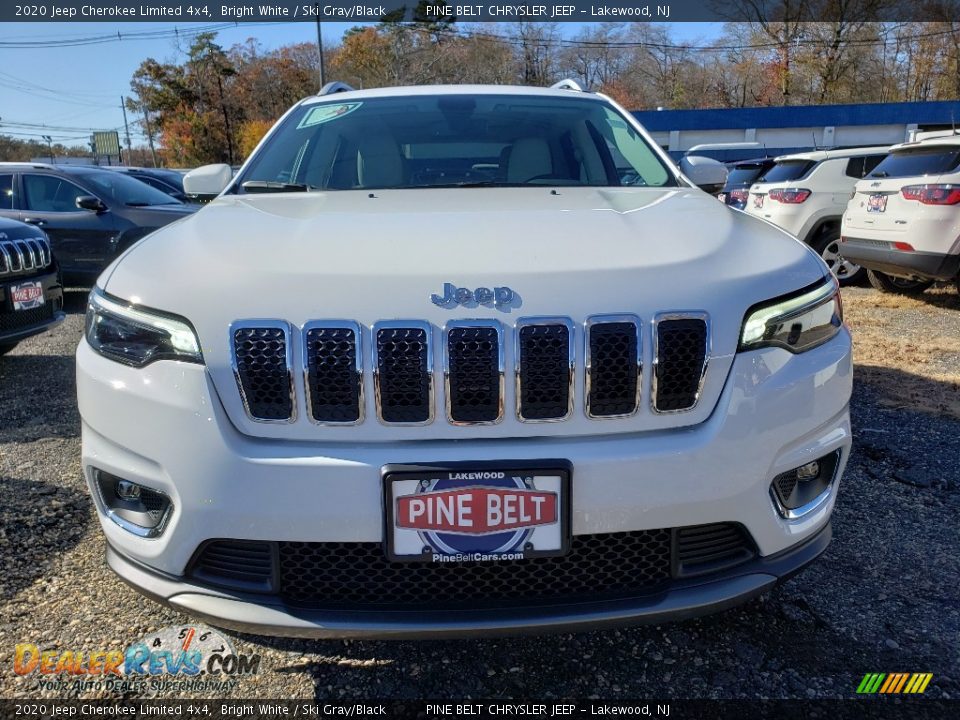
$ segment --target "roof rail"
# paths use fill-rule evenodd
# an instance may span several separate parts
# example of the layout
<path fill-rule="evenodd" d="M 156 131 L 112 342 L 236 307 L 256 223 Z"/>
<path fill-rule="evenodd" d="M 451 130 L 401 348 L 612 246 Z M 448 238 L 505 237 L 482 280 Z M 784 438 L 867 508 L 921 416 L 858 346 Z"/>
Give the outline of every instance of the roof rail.
<path fill-rule="evenodd" d="M 28 166 L 39 169 L 58 169 L 62 167 L 54 164 L 41 162 L 21 161 L 5 161 L 0 162 L 0 166 Z"/>
<path fill-rule="evenodd" d="M 551 86 L 551 89 L 568 90 L 578 92 L 583 92 L 583 88 L 574 80 L 567 78 L 556 83 Z"/>
<path fill-rule="evenodd" d="M 333 81 L 324 85 L 320 90 L 318 94 L 320 96 L 328 95 L 343 92 L 353 91 L 356 89 L 345 83 L 338 81 Z"/>

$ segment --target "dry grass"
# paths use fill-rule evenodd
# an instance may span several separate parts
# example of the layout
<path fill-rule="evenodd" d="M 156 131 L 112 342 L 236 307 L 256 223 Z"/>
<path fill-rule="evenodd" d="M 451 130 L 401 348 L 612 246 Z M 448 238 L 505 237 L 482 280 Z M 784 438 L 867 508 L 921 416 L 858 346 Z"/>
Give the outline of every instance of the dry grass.
<path fill-rule="evenodd" d="M 953 287 L 933 288 L 916 297 L 880 293 L 872 289 L 852 288 L 843 290 L 845 318 L 854 335 L 854 357 L 857 380 L 868 383 L 880 392 L 883 404 L 960 418 L 960 296 Z"/>

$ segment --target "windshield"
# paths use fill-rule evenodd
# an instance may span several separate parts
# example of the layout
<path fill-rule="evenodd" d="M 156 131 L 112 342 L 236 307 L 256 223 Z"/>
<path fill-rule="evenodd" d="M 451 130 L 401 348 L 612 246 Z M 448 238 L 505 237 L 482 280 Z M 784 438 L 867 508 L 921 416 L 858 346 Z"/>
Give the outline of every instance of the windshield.
<path fill-rule="evenodd" d="M 296 108 L 254 157 L 238 182 L 237 192 L 260 192 L 278 190 L 331 190 L 479 186 L 566 185 L 575 186 L 676 186 L 677 180 L 642 137 L 612 108 L 595 100 L 514 95 L 436 95 L 313 103 Z"/>
<path fill-rule="evenodd" d="M 960 165 L 960 147 L 934 147 L 893 153 L 888 156 L 870 173 L 869 177 L 876 178 L 882 178 L 889 177 L 893 178 L 932 175 L 937 175 L 954 170 Z"/>
<path fill-rule="evenodd" d="M 136 179 L 117 172 L 101 171 L 82 174 L 83 179 L 91 185 L 96 192 L 109 201 L 120 204 L 131 206 L 138 206 L 183 204 L 170 196 Z"/>
<path fill-rule="evenodd" d="M 799 179 L 808 173 L 816 163 L 812 161 L 802 160 L 790 160 L 778 162 L 760 178 L 760 182 L 768 183 L 790 181 Z"/>

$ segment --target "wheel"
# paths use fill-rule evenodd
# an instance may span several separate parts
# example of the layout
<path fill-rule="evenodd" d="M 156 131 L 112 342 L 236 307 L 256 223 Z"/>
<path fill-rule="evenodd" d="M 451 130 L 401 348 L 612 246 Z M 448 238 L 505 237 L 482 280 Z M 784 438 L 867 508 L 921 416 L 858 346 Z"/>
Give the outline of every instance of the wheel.
<path fill-rule="evenodd" d="M 865 269 L 854 263 L 843 258 L 840 253 L 840 230 L 836 228 L 822 233 L 811 246 L 817 251 L 837 278 L 841 285 L 849 285 L 861 283 L 865 276 Z"/>
<path fill-rule="evenodd" d="M 893 276 L 871 270 L 868 270 L 867 274 L 871 286 L 882 292 L 906 294 L 920 294 L 933 285 L 933 281 L 907 279 Z"/>
<path fill-rule="evenodd" d="M 5 343 L 7 344 L 0 343 L 0 357 L 8 353 L 14 349 L 19 343 L 13 342 L 15 343 Z"/>

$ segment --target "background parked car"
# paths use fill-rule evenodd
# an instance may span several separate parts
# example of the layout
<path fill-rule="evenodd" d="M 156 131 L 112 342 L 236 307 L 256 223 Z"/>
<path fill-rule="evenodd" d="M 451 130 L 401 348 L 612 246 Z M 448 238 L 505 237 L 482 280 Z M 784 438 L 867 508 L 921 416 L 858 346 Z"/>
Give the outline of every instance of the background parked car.
<path fill-rule="evenodd" d="M 57 166 L 41 164 L 0 163 L 0 216 L 18 220 L 40 227 L 49 238 L 59 262 L 65 283 L 69 285 L 90 286 L 108 263 L 133 243 L 158 228 L 195 211 L 197 206 L 184 204 L 140 181 L 122 174 L 88 166 Z"/>
<path fill-rule="evenodd" d="M 751 185 L 759 180 L 775 163 L 774 158 L 765 157 L 755 159 L 731 162 L 726 164 L 729 172 L 727 182 L 718 198 L 727 205 L 739 210 L 745 210 Z"/>
<path fill-rule="evenodd" d="M 21 340 L 54 327 L 64 320 L 62 287 L 59 276 L 59 270 L 48 239 L 38 227 L 0 217 L 0 355 L 8 354 Z"/>
<path fill-rule="evenodd" d="M 892 146 L 891 153 L 867 177 L 859 182 L 844 214 L 842 252 L 868 269 L 871 285 L 884 292 L 922 292 L 936 280 L 955 280 L 960 291 L 960 135 L 953 134 Z"/>
<path fill-rule="evenodd" d="M 183 191 L 183 174 L 174 170 L 163 168 L 150 168 L 119 166 L 100 166 L 104 169 L 122 173 L 135 178 L 167 194 L 184 203 L 192 201 Z"/>
<path fill-rule="evenodd" d="M 888 147 L 867 147 L 863 148 L 808 152 L 778 157 L 774 165 L 751 187 L 746 212 L 770 221 L 791 233 L 809 245 L 821 255 L 842 284 L 856 283 L 866 274 L 859 266 L 842 257 L 839 246 L 841 219 L 855 183 L 876 167 L 887 154 Z"/>

